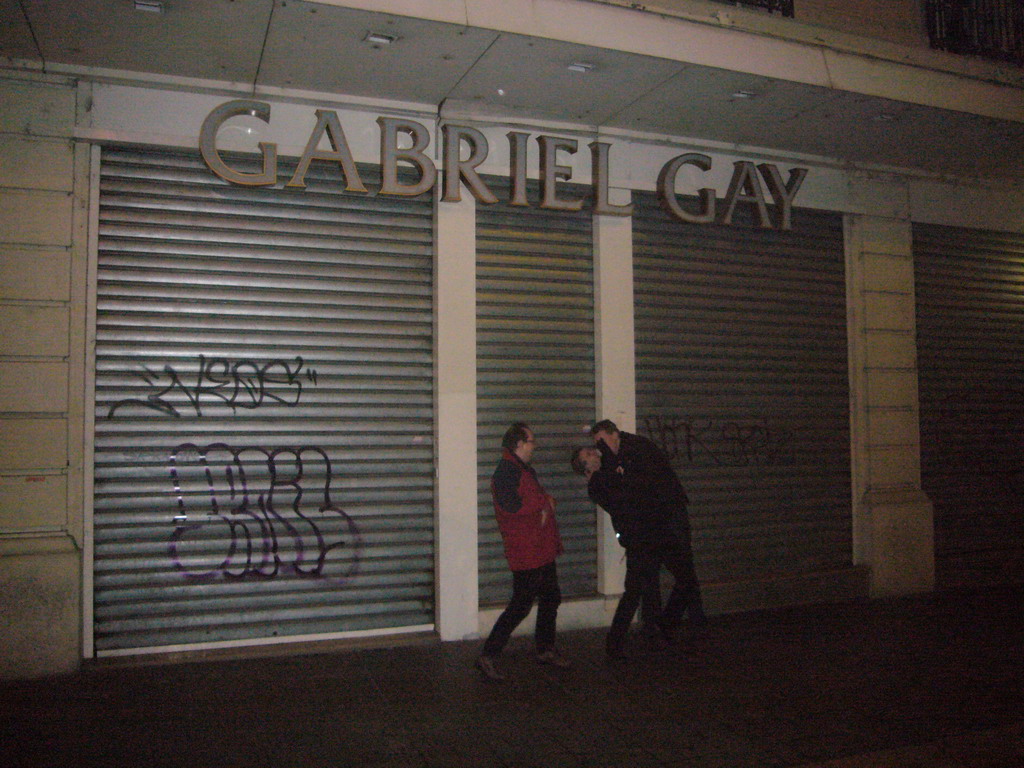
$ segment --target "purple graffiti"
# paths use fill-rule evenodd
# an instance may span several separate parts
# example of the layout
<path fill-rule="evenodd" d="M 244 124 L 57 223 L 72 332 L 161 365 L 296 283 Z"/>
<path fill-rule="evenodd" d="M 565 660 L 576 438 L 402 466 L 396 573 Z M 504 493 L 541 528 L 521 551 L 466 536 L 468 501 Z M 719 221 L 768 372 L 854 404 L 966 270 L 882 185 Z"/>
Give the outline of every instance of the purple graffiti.
<path fill-rule="evenodd" d="M 174 567 L 190 579 L 232 578 L 271 578 L 284 574 L 345 581 L 357 573 L 363 544 L 356 524 L 330 499 L 331 465 L 328 455 L 319 447 L 279 448 L 236 448 L 220 442 L 201 447 L 187 442 L 176 447 L 171 454 L 169 467 L 178 503 L 175 528 L 169 539 L 169 554 Z"/>
<path fill-rule="evenodd" d="M 106 416 L 111 419 L 119 409 L 130 406 L 139 406 L 175 417 L 181 417 L 178 408 L 168 396 L 179 392 L 198 417 L 202 415 L 202 402 L 219 402 L 233 409 L 256 409 L 270 402 L 295 407 L 302 395 L 302 375 L 315 385 L 317 377 L 316 371 L 308 368 L 303 372 L 304 360 L 298 356 L 292 361 L 277 359 L 262 363 L 249 360 L 230 360 L 226 358 L 209 358 L 200 354 L 194 383 L 184 381 L 184 376 L 168 363 L 160 373 L 147 368 L 136 374 L 155 390 L 144 399 L 126 398 L 114 403 Z"/>

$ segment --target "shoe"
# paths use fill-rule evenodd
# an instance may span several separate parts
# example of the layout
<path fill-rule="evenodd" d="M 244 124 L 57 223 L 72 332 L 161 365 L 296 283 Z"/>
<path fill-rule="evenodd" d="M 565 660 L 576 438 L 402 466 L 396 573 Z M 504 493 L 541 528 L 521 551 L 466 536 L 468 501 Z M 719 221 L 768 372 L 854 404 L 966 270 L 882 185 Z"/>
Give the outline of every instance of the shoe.
<path fill-rule="evenodd" d="M 630 658 L 622 648 L 606 648 L 604 652 L 604 656 L 608 663 L 612 665 L 621 665 L 629 662 Z"/>
<path fill-rule="evenodd" d="M 659 632 L 654 634 L 647 634 L 642 636 L 642 641 L 647 650 L 654 652 L 660 652 L 665 650 L 669 647 L 671 640 L 664 634 Z"/>
<path fill-rule="evenodd" d="M 673 645 L 679 640 L 679 630 L 678 623 L 672 623 L 661 621 L 658 624 L 658 633 L 660 638 L 663 642 L 665 647 Z"/>
<path fill-rule="evenodd" d="M 678 658 L 684 660 L 693 660 L 699 657 L 700 655 L 698 647 L 691 641 L 682 642 L 674 648 L 674 655 Z"/>
<path fill-rule="evenodd" d="M 552 647 L 538 652 L 536 658 L 539 663 L 553 666 L 565 669 L 571 667 L 571 664 L 556 648 Z"/>
<path fill-rule="evenodd" d="M 622 644 L 610 643 L 606 643 L 606 658 L 611 663 L 622 663 L 628 661 L 628 657 L 624 651 Z"/>
<path fill-rule="evenodd" d="M 701 631 L 707 628 L 708 623 L 708 619 L 705 613 L 702 602 L 698 599 L 688 606 L 687 613 L 690 626 L 695 630 Z"/>
<path fill-rule="evenodd" d="M 497 669 L 491 656 L 486 655 L 482 655 L 477 658 L 474 666 L 483 673 L 486 678 L 490 680 L 497 681 L 505 680 L 506 676 Z"/>

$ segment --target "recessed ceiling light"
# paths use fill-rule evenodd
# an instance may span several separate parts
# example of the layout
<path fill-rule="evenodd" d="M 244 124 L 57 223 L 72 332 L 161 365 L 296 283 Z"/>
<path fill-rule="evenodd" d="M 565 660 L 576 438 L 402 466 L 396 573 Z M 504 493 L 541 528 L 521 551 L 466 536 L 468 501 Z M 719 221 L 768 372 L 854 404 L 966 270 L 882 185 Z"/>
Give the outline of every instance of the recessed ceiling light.
<path fill-rule="evenodd" d="M 383 33 L 372 32 L 368 32 L 362 41 L 378 46 L 390 45 L 396 41 L 397 37 Z"/>
<path fill-rule="evenodd" d="M 160 0 L 134 0 L 134 10 L 142 12 L 148 12 L 160 14 L 164 13 L 164 3 Z"/>
<path fill-rule="evenodd" d="M 502 96 L 504 96 L 506 92 L 504 88 L 498 88 L 497 91 L 497 95 Z"/>
<path fill-rule="evenodd" d="M 594 69 L 594 65 L 586 62 L 573 62 L 567 66 L 569 71 L 581 73 L 586 73 L 591 71 Z"/>

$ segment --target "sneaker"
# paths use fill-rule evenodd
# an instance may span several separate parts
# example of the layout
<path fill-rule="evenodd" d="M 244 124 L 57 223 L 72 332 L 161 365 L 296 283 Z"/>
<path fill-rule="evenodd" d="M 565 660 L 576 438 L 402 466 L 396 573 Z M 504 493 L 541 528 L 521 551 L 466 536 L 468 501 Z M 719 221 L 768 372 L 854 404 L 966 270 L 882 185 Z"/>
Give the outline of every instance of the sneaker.
<path fill-rule="evenodd" d="M 629 661 L 629 657 L 627 655 L 622 649 L 608 649 L 606 652 L 606 659 L 609 664 L 614 665 L 622 665 Z"/>
<path fill-rule="evenodd" d="M 483 673 L 484 676 L 490 680 L 497 681 L 505 680 L 506 676 L 497 669 L 491 656 L 486 655 L 482 655 L 477 658 L 474 666 Z"/>
<path fill-rule="evenodd" d="M 571 667 L 571 663 L 555 648 L 553 647 L 538 652 L 536 657 L 538 662 L 542 664 L 546 664 L 565 669 Z"/>
<path fill-rule="evenodd" d="M 646 649 L 653 652 L 660 652 L 666 650 L 669 646 L 672 640 L 664 634 L 659 632 L 655 634 L 647 634 L 642 636 L 642 642 Z"/>
<path fill-rule="evenodd" d="M 607 642 L 606 645 L 606 658 L 611 663 L 622 663 L 628 661 L 628 657 L 625 652 L 622 644 Z"/>
<path fill-rule="evenodd" d="M 690 626 L 697 630 L 702 630 L 706 628 L 708 624 L 708 619 L 705 613 L 702 602 L 698 599 L 688 606 L 687 613 Z"/>

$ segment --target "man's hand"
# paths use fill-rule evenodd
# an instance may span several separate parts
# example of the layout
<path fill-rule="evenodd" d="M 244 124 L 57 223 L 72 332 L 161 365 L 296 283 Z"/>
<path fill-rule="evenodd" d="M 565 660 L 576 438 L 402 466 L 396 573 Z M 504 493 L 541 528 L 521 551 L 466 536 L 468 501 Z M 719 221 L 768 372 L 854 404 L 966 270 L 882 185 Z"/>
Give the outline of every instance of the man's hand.
<path fill-rule="evenodd" d="M 540 525 L 541 527 L 545 526 L 549 518 L 553 516 L 556 505 L 555 499 L 551 496 L 547 495 L 548 506 L 541 510 L 541 520 Z"/>

